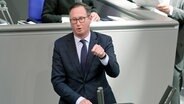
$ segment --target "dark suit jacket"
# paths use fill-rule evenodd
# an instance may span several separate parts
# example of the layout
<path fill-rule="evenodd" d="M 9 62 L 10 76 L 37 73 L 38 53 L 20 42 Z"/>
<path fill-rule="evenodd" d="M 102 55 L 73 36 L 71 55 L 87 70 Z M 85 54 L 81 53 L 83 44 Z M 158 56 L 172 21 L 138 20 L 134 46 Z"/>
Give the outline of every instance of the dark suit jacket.
<path fill-rule="evenodd" d="M 87 66 L 89 66 L 85 69 L 88 71 L 84 74 L 83 74 L 81 69 L 75 45 L 73 33 L 71 33 L 55 41 L 55 43 L 53 55 L 52 76 L 51 80 L 53 85 L 54 89 L 60 97 L 60 103 L 58 104 L 75 104 L 76 100 L 81 96 L 82 96 L 90 100 L 93 104 L 97 104 L 97 89 L 99 86 L 103 87 L 104 91 L 105 99 L 105 104 L 112 104 L 116 102 L 113 93 L 109 84 L 106 78 L 106 74 L 110 76 L 111 77 L 117 77 L 119 74 L 119 66 L 117 62 L 116 57 L 114 53 L 114 48 L 112 42 L 112 40 L 110 36 L 105 35 L 95 32 L 91 32 L 91 37 L 88 51 L 87 62 Z M 107 66 L 102 65 L 98 57 L 93 55 L 90 51 L 94 45 L 96 43 L 102 46 L 109 57 L 109 61 Z"/>
<path fill-rule="evenodd" d="M 43 9 L 42 14 L 42 22 L 47 23 L 51 23 L 62 22 L 61 19 L 62 15 L 68 15 L 69 13 L 69 9 L 71 5 L 75 3 L 75 0 L 45 0 Z M 92 11 L 96 12 L 96 10 L 94 6 L 93 0 L 83 0 L 83 2 L 90 6 L 92 9 Z"/>

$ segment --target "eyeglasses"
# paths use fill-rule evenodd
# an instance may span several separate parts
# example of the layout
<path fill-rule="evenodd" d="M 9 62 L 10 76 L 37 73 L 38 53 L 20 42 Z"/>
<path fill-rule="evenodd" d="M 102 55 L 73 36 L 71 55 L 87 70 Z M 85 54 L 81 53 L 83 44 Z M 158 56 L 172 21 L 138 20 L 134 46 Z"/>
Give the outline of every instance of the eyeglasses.
<path fill-rule="evenodd" d="M 80 23 L 84 23 L 86 18 L 89 16 L 87 16 L 85 17 L 74 18 L 70 19 L 70 21 L 72 24 L 76 24 L 78 20 Z"/>

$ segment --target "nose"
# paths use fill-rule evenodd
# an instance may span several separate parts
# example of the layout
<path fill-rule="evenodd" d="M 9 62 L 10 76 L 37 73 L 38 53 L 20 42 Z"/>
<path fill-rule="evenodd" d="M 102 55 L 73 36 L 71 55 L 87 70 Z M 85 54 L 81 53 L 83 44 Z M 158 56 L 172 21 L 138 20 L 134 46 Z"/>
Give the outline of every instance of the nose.
<path fill-rule="evenodd" d="M 78 19 L 76 22 L 77 25 L 81 23 L 80 22 Z"/>

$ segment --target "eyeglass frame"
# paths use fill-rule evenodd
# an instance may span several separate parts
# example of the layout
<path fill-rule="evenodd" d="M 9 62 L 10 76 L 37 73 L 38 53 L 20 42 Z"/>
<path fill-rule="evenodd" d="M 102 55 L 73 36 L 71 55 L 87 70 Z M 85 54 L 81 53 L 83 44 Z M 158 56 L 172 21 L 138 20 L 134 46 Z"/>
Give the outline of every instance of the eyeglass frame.
<path fill-rule="evenodd" d="M 82 23 L 84 23 L 86 18 L 90 17 L 88 16 L 90 15 L 85 16 L 87 17 L 81 16 L 77 18 L 71 18 L 70 21 L 72 24 L 77 24 L 77 22 Z M 73 22 L 72 23 L 72 21 L 73 21 Z"/>

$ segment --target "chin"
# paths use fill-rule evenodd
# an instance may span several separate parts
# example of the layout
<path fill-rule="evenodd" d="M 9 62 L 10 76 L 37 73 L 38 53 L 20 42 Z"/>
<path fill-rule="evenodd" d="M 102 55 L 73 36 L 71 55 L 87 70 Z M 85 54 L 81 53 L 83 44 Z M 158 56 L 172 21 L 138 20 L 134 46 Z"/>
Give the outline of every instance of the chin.
<path fill-rule="evenodd" d="M 76 32 L 76 35 L 80 37 L 84 36 L 82 35 L 84 34 L 80 32 Z"/>

